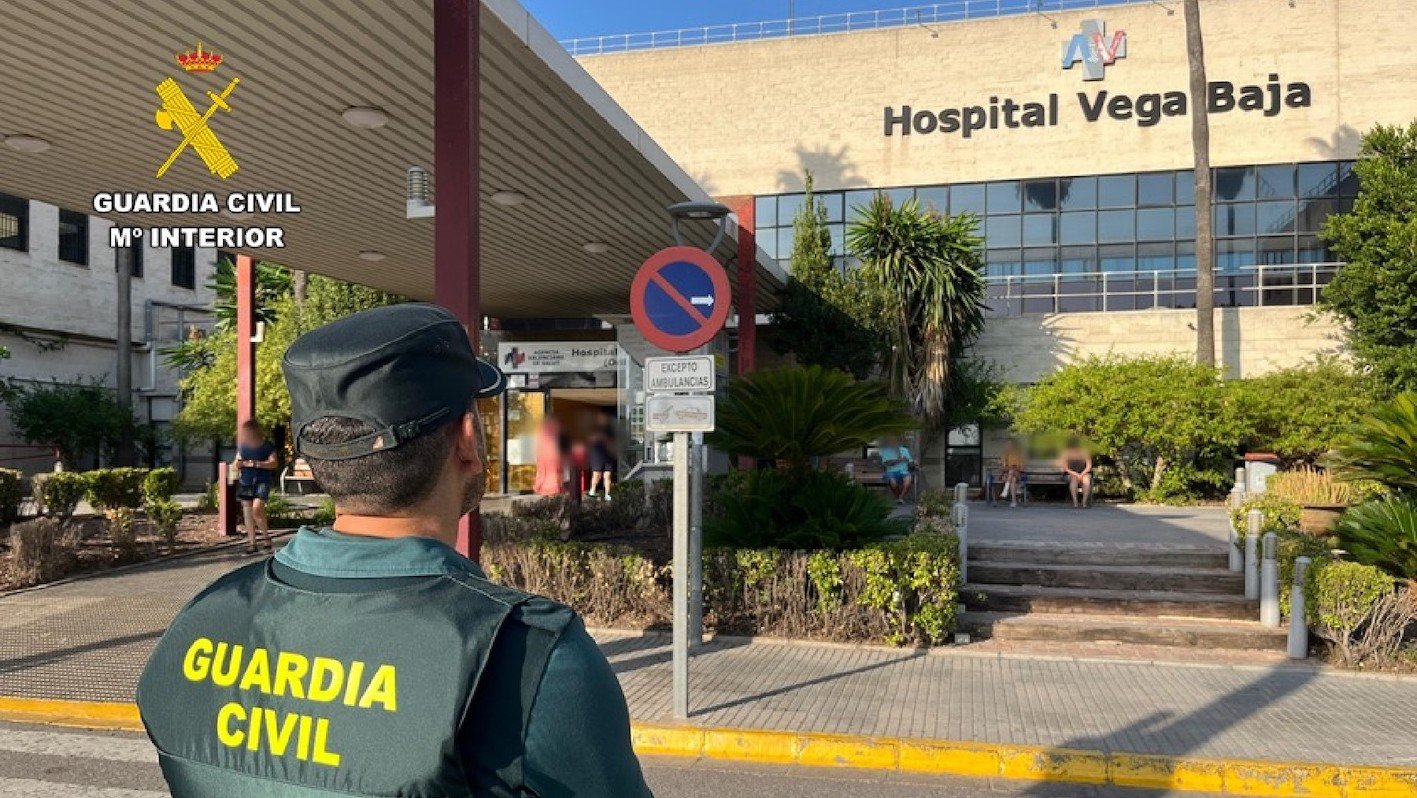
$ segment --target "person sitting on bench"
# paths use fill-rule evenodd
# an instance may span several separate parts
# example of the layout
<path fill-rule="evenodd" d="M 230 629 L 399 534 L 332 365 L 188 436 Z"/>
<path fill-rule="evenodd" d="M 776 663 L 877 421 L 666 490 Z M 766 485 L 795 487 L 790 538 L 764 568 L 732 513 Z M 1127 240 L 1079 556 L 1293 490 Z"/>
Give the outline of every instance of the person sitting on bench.
<path fill-rule="evenodd" d="M 897 502 L 903 504 L 911 488 L 913 480 L 911 469 L 913 462 L 910 452 L 898 438 L 892 436 L 883 439 L 877 451 L 883 467 L 885 483 Z"/>
<path fill-rule="evenodd" d="M 1070 437 L 1060 459 L 1062 467 L 1068 478 L 1069 492 L 1074 508 L 1090 507 L 1092 491 L 1092 474 L 1093 462 L 1089 451 L 1076 436 Z"/>
<path fill-rule="evenodd" d="M 1000 462 L 1000 477 L 1003 485 L 1001 496 L 1010 499 L 1010 507 L 1017 507 L 1019 494 L 1025 463 L 1023 453 L 1017 441 L 1011 438 L 1005 442 Z"/>

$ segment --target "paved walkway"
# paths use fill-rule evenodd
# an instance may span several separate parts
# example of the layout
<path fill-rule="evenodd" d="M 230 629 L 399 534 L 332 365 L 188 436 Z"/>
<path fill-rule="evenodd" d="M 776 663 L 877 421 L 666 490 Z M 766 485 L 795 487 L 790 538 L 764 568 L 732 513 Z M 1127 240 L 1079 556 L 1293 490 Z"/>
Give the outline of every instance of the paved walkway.
<path fill-rule="evenodd" d="M 1132 543 L 1206 547 L 1225 543 L 1228 538 L 1227 510 L 1220 507 L 1168 507 L 1164 506 L 1099 504 L 1079 511 L 1064 503 L 1032 503 L 1025 507 L 1010 508 L 1005 501 L 992 506 L 976 501 L 969 504 L 969 529 L 971 542 L 1019 541 L 1023 542 Z"/>
<path fill-rule="evenodd" d="M 1417 680 L 1352 676 L 1308 667 L 1197 666 L 964 654 L 728 640 L 709 645 L 692 660 L 694 722 L 708 725 L 933 738 L 1210 757 L 1314 761 L 1382 765 L 1417 765 Z M 138 670 L 157 636 L 184 602 L 211 579 L 242 560 L 229 550 L 0 597 L 0 695 L 130 702 Z M 600 640 L 619 675 L 637 721 L 669 721 L 669 653 L 663 637 L 605 633 Z"/>

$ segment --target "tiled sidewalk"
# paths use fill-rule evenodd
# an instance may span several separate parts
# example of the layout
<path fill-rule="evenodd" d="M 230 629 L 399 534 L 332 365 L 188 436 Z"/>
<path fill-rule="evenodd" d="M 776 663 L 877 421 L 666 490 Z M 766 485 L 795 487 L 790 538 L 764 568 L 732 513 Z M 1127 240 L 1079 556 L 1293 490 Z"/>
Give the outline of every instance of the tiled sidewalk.
<path fill-rule="evenodd" d="M 707 646 L 692 659 L 692 722 L 705 725 L 964 740 L 1191 756 L 1417 766 L 1417 680 L 1352 676 L 1305 666 L 1210 666 L 971 654 L 948 650 L 932 652 L 725 640 Z M 227 550 L 0 598 L 0 695 L 130 702 L 139 668 L 163 627 L 188 598 L 217 575 L 243 561 L 235 551 Z M 606 632 L 598 636 L 622 682 L 635 720 L 669 721 L 670 691 L 667 638 Z"/>

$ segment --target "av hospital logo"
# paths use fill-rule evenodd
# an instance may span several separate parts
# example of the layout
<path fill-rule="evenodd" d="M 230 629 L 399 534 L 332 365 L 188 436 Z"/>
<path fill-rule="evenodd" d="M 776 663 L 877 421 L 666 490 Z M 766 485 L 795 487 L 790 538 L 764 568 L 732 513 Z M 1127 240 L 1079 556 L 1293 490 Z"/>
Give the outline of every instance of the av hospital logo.
<path fill-rule="evenodd" d="M 1104 80 L 1106 66 L 1112 65 L 1117 59 L 1126 58 L 1126 31 L 1118 30 L 1112 34 L 1110 41 L 1106 37 L 1104 20 L 1083 20 L 1080 26 L 1080 32 L 1076 34 L 1064 45 L 1062 63 L 1063 69 L 1071 69 L 1075 64 L 1082 63 L 1083 79 L 1087 81 Z"/>
<path fill-rule="evenodd" d="M 226 179 L 238 170 L 238 165 L 212 129 L 209 123 L 216 111 L 221 110 L 231 113 L 232 109 L 227 100 L 239 83 L 239 78 L 232 78 L 221 93 L 205 92 L 211 104 L 200 115 L 179 84 L 171 78 L 166 78 L 155 88 L 163 106 L 155 113 L 155 123 L 164 130 L 175 130 L 183 137 L 157 171 L 157 177 L 161 178 L 189 146 L 200 157 L 211 173 Z M 223 57 L 215 52 L 205 51 L 199 41 L 196 50 L 177 54 L 175 59 L 187 73 L 212 73 L 222 64 Z"/>

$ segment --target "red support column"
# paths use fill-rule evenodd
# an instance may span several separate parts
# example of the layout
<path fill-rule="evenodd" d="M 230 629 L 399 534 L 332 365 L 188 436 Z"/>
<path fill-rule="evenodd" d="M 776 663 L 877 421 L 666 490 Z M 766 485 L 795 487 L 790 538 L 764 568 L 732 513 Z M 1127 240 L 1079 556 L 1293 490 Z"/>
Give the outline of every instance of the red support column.
<path fill-rule="evenodd" d="M 738 374 L 747 374 L 755 369 L 757 324 L 756 319 L 756 268 L 755 199 L 752 195 L 738 199 L 736 212 L 738 217 L 738 295 L 737 299 L 738 321 Z"/>
<path fill-rule="evenodd" d="M 256 390 L 256 345 L 253 341 L 256 334 L 255 293 L 255 266 L 250 256 L 238 255 L 235 261 L 235 301 L 237 352 L 236 373 L 237 380 L 236 399 L 236 416 L 237 428 L 255 416 Z M 236 503 L 226 479 L 226 468 L 219 468 L 218 513 L 221 530 L 224 534 L 234 534 L 237 521 Z"/>
<path fill-rule="evenodd" d="M 481 318 L 480 286 L 479 173 L 480 147 L 479 103 L 480 85 L 479 51 L 480 43 L 480 0 L 434 0 L 435 92 L 434 170 L 435 192 L 435 301 L 452 311 L 466 325 L 475 348 L 479 345 Z M 481 538 L 479 515 L 476 511 L 459 522 L 457 549 L 472 559 L 479 559 Z"/>

